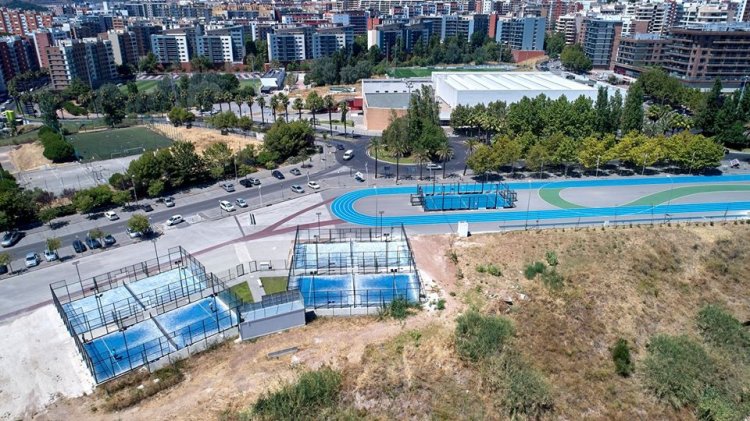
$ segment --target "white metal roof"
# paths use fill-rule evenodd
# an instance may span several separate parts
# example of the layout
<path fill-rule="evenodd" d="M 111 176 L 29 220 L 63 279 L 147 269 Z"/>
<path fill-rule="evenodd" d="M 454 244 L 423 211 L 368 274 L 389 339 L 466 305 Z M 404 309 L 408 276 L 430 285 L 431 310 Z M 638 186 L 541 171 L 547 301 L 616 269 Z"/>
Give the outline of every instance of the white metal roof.
<path fill-rule="evenodd" d="M 568 90 L 575 91 L 597 91 L 593 87 L 549 73 L 543 72 L 433 72 L 432 77 L 433 83 L 439 79 L 457 91 L 543 91 L 547 90 L 562 91 Z"/>

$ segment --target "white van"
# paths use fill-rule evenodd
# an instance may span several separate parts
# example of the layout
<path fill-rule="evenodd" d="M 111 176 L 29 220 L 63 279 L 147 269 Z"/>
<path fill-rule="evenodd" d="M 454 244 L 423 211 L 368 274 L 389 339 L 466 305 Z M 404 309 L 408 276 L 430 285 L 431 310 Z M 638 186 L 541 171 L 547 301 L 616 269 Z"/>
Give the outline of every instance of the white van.
<path fill-rule="evenodd" d="M 345 160 L 349 160 L 353 158 L 354 155 L 354 151 L 352 150 L 347 150 L 343 155 L 343 159 Z"/>

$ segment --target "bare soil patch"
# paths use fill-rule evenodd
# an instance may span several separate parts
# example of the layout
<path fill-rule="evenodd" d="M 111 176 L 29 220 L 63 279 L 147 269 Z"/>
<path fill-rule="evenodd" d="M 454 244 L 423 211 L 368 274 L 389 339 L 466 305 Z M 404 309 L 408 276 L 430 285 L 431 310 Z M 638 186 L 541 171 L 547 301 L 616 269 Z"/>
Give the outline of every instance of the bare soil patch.
<path fill-rule="evenodd" d="M 193 143 L 197 153 L 201 154 L 206 149 L 213 144 L 222 142 L 227 144 L 230 149 L 235 152 L 240 149 L 244 149 L 248 145 L 262 145 L 263 142 L 253 137 L 248 137 L 235 134 L 221 135 L 220 131 L 211 129 L 194 127 L 188 129 L 184 127 L 176 127 L 166 124 L 156 124 L 149 127 L 153 130 L 173 140 L 186 141 Z"/>
<path fill-rule="evenodd" d="M 43 154 L 44 148 L 40 142 L 33 142 L 35 143 L 24 144 L 16 146 L 10 153 L 10 157 L 13 164 L 19 171 L 23 171 L 30 170 L 45 166 L 52 165 L 52 161 L 44 157 Z"/>

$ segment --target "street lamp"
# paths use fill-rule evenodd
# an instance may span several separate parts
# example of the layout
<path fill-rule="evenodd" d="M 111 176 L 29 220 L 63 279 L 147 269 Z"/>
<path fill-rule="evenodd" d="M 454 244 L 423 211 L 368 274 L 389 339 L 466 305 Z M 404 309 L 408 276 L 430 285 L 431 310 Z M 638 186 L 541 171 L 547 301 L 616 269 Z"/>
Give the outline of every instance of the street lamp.
<path fill-rule="evenodd" d="M 383 234 L 383 217 L 384 211 L 382 210 L 379 211 L 380 217 L 380 221 L 381 237 Z"/>
<path fill-rule="evenodd" d="M 530 208 L 531 190 L 530 183 L 531 185 L 531 180 L 527 178 L 528 186 L 528 190 L 527 188 L 528 193 L 527 206 L 526 215 L 525 230 L 529 229 L 528 228 L 528 220 Z"/>
<path fill-rule="evenodd" d="M 321 229 L 320 220 L 321 212 L 316 212 L 318 228 L 318 236 L 322 235 L 321 234 Z"/>
<path fill-rule="evenodd" d="M 80 264 L 80 261 L 76 261 L 72 263 L 76 269 L 76 270 L 78 277 L 79 283 L 81 283 L 82 282 L 80 273 L 78 265 Z M 94 278 L 95 286 L 96 289 L 96 278 Z"/>
<path fill-rule="evenodd" d="M 155 237 L 150 240 L 151 241 L 153 245 L 157 263 L 157 272 L 159 269 L 160 265 L 158 253 L 156 244 L 157 242 L 157 237 L 156 239 Z"/>

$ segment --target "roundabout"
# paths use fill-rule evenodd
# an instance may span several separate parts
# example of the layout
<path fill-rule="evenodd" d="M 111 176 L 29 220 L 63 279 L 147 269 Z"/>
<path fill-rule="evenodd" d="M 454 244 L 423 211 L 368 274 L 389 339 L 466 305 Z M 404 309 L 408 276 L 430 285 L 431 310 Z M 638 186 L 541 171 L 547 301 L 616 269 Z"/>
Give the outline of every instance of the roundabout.
<path fill-rule="evenodd" d="M 425 212 L 408 204 L 410 196 L 417 193 L 417 186 L 373 187 L 352 191 L 336 198 L 331 205 L 332 214 L 345 222 L 367 226 L 403 225 L 407 226 L 449 224 L 465 221 L 472 223 L 507 223 L 523 226 L 534 220 L 537 225 L 548 223 L 594 223 L 610 221 L 642 222 L 658 220 L 745 217 L 750 209 L 750 175 L 731 175 L 727 176 L 691 176 L 578 180 L 513 182 L 506 185 L 519 193 L 518 201 L 514 209 Z"/>

